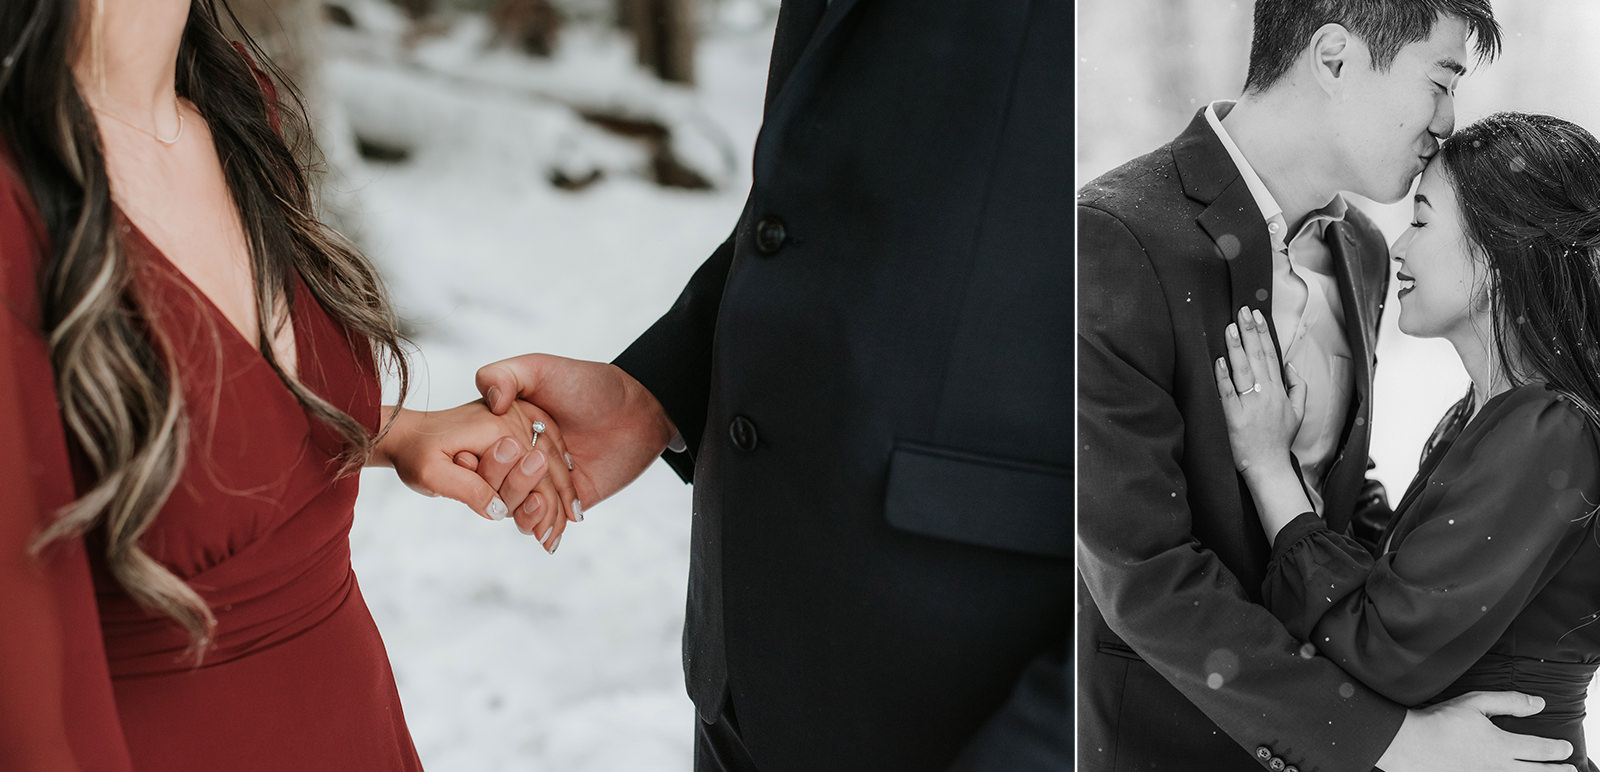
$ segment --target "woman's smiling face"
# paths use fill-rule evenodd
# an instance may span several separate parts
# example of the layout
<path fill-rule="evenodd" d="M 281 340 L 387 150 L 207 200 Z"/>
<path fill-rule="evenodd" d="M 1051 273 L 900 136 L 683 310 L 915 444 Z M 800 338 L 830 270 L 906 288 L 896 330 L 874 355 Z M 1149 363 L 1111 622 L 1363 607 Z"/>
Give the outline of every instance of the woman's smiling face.
<path fill-rule="evenodd" d="M 1456 193 L 1437 160 L 1432 160 L 1425 169 L 1414 197 L 1414 222 L 1392 247 L 1391 253 L 1398 266 L 1400 310 L 1399 327 L 1404 333 L 1417 337 L 1439 337 L 1452 339 L 1459 335 L 1479 335 L 1489 330 L 1489 284 L 1484 259 L 1464 230 Z"/>

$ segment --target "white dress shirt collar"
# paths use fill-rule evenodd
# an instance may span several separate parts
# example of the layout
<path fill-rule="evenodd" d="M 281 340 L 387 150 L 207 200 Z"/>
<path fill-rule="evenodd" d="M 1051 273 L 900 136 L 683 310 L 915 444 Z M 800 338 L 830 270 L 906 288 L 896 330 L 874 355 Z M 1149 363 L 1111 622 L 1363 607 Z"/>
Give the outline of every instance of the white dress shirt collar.
<path fill-rule="evenodd" d="M 1205 110 L 1206 119 L 1221 142 L 1243 178 L 1265 221 L 1282 221 L 1283 210 L 1224 127 L 1221 120 L 1236 103 L 1231 100 L 1218 100 L 1210 103 Z M 1343 221 L 1348 206 L 1342 195 L 1336 194 L 1328 204 L 1312 213 L 1304 225 L 1310 225 L 1315 221 Z M 1282 235 L 1285 241 L 1290 240 L 1287 235 Z"/>

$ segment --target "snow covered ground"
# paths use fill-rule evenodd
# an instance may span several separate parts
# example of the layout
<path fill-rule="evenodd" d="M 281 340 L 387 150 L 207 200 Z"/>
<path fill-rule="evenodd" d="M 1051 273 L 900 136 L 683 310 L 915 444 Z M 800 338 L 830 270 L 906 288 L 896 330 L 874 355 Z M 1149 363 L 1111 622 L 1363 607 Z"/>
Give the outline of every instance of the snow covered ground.
<path fill-rule="evenodd" d="M 480 53 L 483 24 L 472 19 L 416 50 L 415 57 L 436 71 L 465 72 L 538 93 L 559 84 L 566 100 L 617 100 L 698 129 L 685 156 L 714 168 L 724 185 L 713 193 L 664 190 L 639 176 L 643 153 L 623 140 L 608 139 L 553 103 L 406 72 L 334 50 L 329 66 L 329 85 L 355 126 L 385 126 L 419 148 L 404 164 L 365 164 L 352 179 L 366 212 L 366 247 L 379 263 L 415 332 L 423 378 L 409 406 L 442 408 L 477 398 L 472 375 L 480 364 L 531 351 L 609 360 L 668 307 L 695 268 L 731 232 L 748 187 L 748 160 L 759 125 L 772 22 L 760 2 L 724 2 L 723 16 L 702 43 L 697 91 L 665 88 L 634 69 L 628 41 L 608 31 L 574 26 L 554 62 L 536 63 L 505 52 Z M 691 768 L 693 713 L 682 683 L 679 650 L 687 570 L 690 500 L 688 488 L 660 463 L 629 490 L 595 508 L 584 524 L 572 526 L 554 557 L 507 522 L 486 522 L 452 501 L 415 496 L 386 469 L 365 472 L 352 543 L 356 570 L 390 653 L 410 727 L 424 763 L 433 772 L 556 770 L 564 772 L 681 772 Z M 607 169 L 607 178 L 579 193 L 561 192 L 546 182 L 552 164 L 575 159 Z M 725 145 L 737 151 L 727 168 L 716 167 Z"/>

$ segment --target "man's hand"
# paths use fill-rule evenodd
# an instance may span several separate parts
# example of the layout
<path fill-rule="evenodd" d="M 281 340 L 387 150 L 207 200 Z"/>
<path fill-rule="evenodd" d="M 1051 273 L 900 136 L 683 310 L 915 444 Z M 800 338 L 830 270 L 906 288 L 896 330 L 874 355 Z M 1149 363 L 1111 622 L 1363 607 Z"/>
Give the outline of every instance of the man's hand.
<path fill-rule="evenodd" d="M 531 353 L 487 365 L 477 372 L 476 383 L 491 411 L 504 415 L 518 399 L 532 403 L 547 414 L 560 433 L 552 444 L 570 456 L 571 482 L 577 497 L 573 505 L 579 518 L 584 506 L 593 506 L 634 481 L 665 449 L 677 431 L 656 398 L 636 380 L 614 365 Z M 479 469 L 488 480 L 505 475 L 499 491 L 531 491 L 557 462 L 552 458 L 550 464 L 533 472 L 518 467 Z M 485 465 L 495 465 L 491 458 L 482 459 Z"/>
<path fill-rule="evenodd" d="M 1473 692 L 1427 708 L 1409 710 L 1396 737 L 1376 765 L 1385 772 L 1577 772 L 1571 765 L 1548 763 L 1566 760 L 1574 751 L 1568 741 L 1509 733 L 1496 727 L 1487 717 L 1498 715 L 1525 716 L 1536 714 L 1545 707 L 1542 699 L 1514 692 Z"/>

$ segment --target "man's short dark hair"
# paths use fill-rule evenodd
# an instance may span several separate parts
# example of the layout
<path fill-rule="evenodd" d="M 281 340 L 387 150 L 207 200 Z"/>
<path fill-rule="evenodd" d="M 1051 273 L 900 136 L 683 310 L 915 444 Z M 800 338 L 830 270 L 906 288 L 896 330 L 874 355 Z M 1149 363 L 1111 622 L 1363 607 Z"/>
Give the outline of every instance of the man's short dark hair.
<path fill-rule="evenodd" d="M 1274 85 L 1287 73 L 1316 30 L 1328 23 L 1340 23 L 1369 46 L 1374 70 L 1387 71 L 1403 46 L 1428 38 L 1440 16 L 1460 18 L 1467 23 L 1479 61 L 1493 60 L 1501 48 L 1501 30 L 1493 15 L 1489 0 L 1256 0 L 1252 44 L 1245 91 L 1259 93 Z"/>

